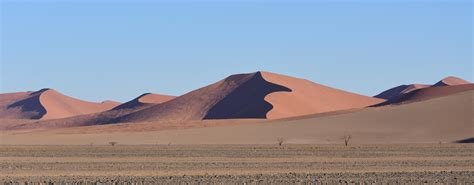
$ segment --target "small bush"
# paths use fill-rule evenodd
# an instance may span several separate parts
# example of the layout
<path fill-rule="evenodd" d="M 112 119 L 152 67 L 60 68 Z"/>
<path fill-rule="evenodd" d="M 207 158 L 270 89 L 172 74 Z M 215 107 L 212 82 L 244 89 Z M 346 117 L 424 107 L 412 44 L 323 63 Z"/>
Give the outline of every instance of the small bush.
<path fill-rule="evenodd" d="M 345 146 L 348 146 L 349 144 L 350 139 L 351 141 L 352 136 L 350 135 L 346 135 L 345 137 L 344 135 L 344 140 Z"/>
<path fill-rule="evenodd" d="M 279 146 L 282 146 L 284 144 L 285 140 L 284 138 L 280 137 L 278 139 L 277 137 L 277 142 Z"/>
<path fill-rule="evenodd" d="M 114 146 L 118 144 L 118 143 L 114 141 L 108 143 L 112 146 Z"/>

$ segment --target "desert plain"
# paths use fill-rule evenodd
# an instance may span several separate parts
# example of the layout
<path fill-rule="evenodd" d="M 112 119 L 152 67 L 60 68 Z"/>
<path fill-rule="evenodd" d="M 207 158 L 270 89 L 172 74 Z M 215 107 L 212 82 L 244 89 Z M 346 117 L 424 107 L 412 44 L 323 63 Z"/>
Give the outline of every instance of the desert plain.
<path fill-rule="evenodd" d="M 5 146 L 0 148 L 0 179 L 6 182 L 26 183 L 31 182 L 56 183 L 74 182 L 81 183 L 107 183 L 178 184 L 201 184 L 214 183 L 227 184 L 231 183 L 246 184 L 309 184 L 326 183 L 349 184 L 361 183 L 370 184 L 402 183 L 433 184 L 439 183 L 452 184 L 472 184 L 474 180 L 474 146 L 466 144 L 422 144 L 394 145 L 355 145 L 348 147 L 340 145 L 293 145 L 283 146 L 261 145 L 184 145 L 175 146 L 159 145 L 76 146 Z"/>

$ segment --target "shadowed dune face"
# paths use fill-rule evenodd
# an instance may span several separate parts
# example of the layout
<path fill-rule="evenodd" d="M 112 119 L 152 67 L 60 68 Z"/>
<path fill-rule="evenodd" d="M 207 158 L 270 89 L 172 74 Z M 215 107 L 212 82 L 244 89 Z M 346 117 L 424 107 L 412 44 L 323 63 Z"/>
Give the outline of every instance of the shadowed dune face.
<path fill-rule="evenodd" d="M 175 96 L 161 95 L 160 94 L 146 93 L 128 102 L 122 104 L 114 108 L 113 110 L 130 109 L 144 108 L 148 106 L 149 106 L 166 102 L 175 98 Z"/>
<path fill-rule="evenodd" d="M 9 119 L 31 119 L 39 116 L 40 114 L 45 112 L 42 106 L 38 106 L 39 101 L 36 97 L 31 95 L 31 93 L 23 92 L 17 93 L 0 94 L 0 118 Z"/>
<path fill-rule="evenodd" d="M 474 137 L 470 137 L 472 138 L 469 138 L 457 141 L 457 143 L 474 143 Z"/>
<path fill-rule="evenodd" d="M 433 85 L 435 87 L 444 86 L 448 86 L 461 85 L 467 84 L 471 83 L 467 81 L 456 77 L 451 76 L 446 78 L 445 78 L 437 83 Z"/>
<path fill-rule="evenodd" d="M 22 99 L 12 102 L 7 106 L 7 110 L 16 110 L 19 115 L 18 117 L 25 119 L 57 119 L 86 114 L 88 114 L 105 111 L 110 109 L 118 105 L 118 103 L 110 101 L 106 101 L 101 103 L 96 103 L 88 102 L 80 100 L 70 97 L 64 95 L 54 90 L 50 89 L 42 89 L 42 90 L 30 93 L 25 93 Z"/>
<path fill-rule="evenodd" d="M 384 100 L 350 93 L 320 85 L 309 81 L 276 74 L 265 72 L 257 72 L 257 73 L 234 75 L 212 85 L 197 90 L 167 102 L 122 117 L 112 121 L 116 122 L 164 121 L 214 119 L 226 119 L 239 118 L 256 119 L 261 118 L 274 119 L 311 114 L 347 109 L 366 107 L 382 102 Z"/>
<path fill-rule="evenodd" d="M 291 90 L 283 86 L 271 83 L 262 78 L 262 72 L 258 72 L 250 79 L 241 85 L 231 93 L 229 94 L 210 109 L 204 119 L 226 119 L 249 118 L 267 118 L 267 114 L 270 110 L 274 108 L 273 105 L 265 101 L 265 97 L 270 94 L 276 92 L 291 92 Z"/>
<path fill-rule="evenodd" d="M 213 84 L 193 91 L 164 103 L 156 105 L 134 113 L 112 120 L 112 122 L 129 122 L 152 121 L 169 121 L 192 120 L 200 120 L 205 117 L 210 109 L 229 94 L 256 75 L 256 73 L 252 73 L 250 74 L 245 74 L 233 75 L 225 79 Z"/>
<path fill-rule="evenodd" d="M 465 84 L 465 85 L 443 86 L 435 86 L 416 90 L 400 96 L 395 97 L 386 101 L 374 106 L 381 106 L 397 104 L 408 103 L 427 100 L 431 99 L 450 95 L 466 91 L 474 90 L 474 84 Z"/>
<path fill-rule="evenodd" d="M 274 92 L 265 97 L 266 101 L 273 105 L 274 108 L 267 113 L 267 119 L 276 119 L 320 113 L 342 110 L 367 107 L 382 102 L 382 99 L 364 96 L 340 90 L 314 83 L 310 81 L 267 72 L 262 72 L 262 76 L 266 81 L 286 87 L 292 90 L 291 92 L 286 91 Z"/>
<path fill-rule="evenodd" d="M 401 95 L 406 94 L 415 90 L 421 89 L 424 88 L 429 87 L 429 85 L 419 84 L 412 84 L 410 85 L 401 85 L 383 92 L 375 96 L 377 98 L 385 99 L 387 100 Z"/>

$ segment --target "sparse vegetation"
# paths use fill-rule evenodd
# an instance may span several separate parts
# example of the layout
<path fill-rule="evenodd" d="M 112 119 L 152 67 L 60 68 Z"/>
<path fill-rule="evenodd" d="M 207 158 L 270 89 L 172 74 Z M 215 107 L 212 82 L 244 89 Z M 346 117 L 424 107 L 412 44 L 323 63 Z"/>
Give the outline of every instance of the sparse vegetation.
<path fill-rule="evenodd" d="M 108 143 L 112 146 L 115 146 L 119 143 L 117 142 L 113 141 Z"/>
<path fill-rule="evenodd" d="M 345 146 L 348 146 L 350 141 L 352 138 L 352 136 L 350 135 L 346 135 L 345 134 L 344 139 Z"/>
<path fill-rule="evenodd" d="M 278 137 L 280 138 L 277 138 L 277 142 L 279 146 L 282 146 L 284 144 L 285 140 L 286 139 L 282 137 Z"/>

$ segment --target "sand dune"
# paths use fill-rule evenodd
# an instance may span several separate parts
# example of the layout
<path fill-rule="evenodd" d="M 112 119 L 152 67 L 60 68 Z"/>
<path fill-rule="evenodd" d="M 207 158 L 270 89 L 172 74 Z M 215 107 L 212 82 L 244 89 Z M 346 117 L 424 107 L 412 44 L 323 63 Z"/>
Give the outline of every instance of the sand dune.
<path fill-rule="evenodd" d="M 128 109 L 136 109 L 142 107 L 151 106 L 151 105 L 163 103 L 170 100 L 175 98 L 175 96 L 162 95 L 158 94 L 148 93 L 146 93 L 128 102 L 122 104 L 114 108 L 113 110 Z"/>
<path fill-rule="evenodd" d="M 3 142 L 5 144 L 75 144 L 106 143 L 110 141 L 116 141 L 122 144 L 166 144 L 170 143 L 177 144 L 275 144 L 278 138 L 284 138 L 286 144 L 343 144 L 342 136 L 352 135 L 351 144 L 379 144 L 402 143 L 426 143 L 453 142 L 474 137 L 472 123 L 474 112 L 474 90 L 463 92 L 429 100 L 396 106 L 389 106 L 374 108 L 369 108 L 354 112 L 325 116 L 321 117 L 317 115 L 283 120 L 269 120 L 252 124 L 239 125 L 234 119 L 234 126 L 226 126 L 177 130 L 153 131 L 157 123 L 129 124 L 108 125 L 28 132 L 3 132 Z"/>
<path fill-rule="evenodd" d="M 262 72 L 263 78 L 268 82 L 281 85 L 291 89 L 291 92 L 282 91 L 269 94 L 265 97 L 266 101 L 273 105 L 273 108 L 267 114 L 267 119 L 276 119 L 292 117 L 313 114 L 349 109 L 362 108 L 382 102 L 383 100 L 347 92 L 322 85 L 307 80 L 266 72 Z"/>
<path fill-rule="evenodd" d="M 356 112 L 366 107 L 387 105 L 404 104 L 432 99 L 472 90 L 474 84 L 455 85 L 461 82 L 452 76 L 441 81 L 446 84 L 452 84 L 443 86 L 430 86 L 417 84 L 402 86 L 384 92 L 379 96 L 385 98 L 392 97 L 387 100 L 369 97 L 347 92 L 311 82 L 307 80 L 266 72 L 233 75 L 223 80 L 178 97 L 153 94 L 144 94 L 109 111 L 112 103 L 102 103 L 102 108 L 97 108 L 96 104 L 73 99 L 60 94 L 52 90 L 46 90 L 30 93 L 7 94 L 2 102 L 7 103 L 15 102 L 8 107 L 21 107 L 22 114 L 16 115 L 11 113 L 13 109 L 8 112 L 0 112 L 0 115 L 10 115 L 10 119 L 24 119 L 27 113 L 31 114 L 29 118 L 40 118 L 44 119 L 63 118 L 55 120 L 46 120 L 21 124 L 6 124 L 5 129 L 60 128 L 125 123 L 152 122 L 156 124 L 175 123 L 190 121 L 224 119 L 278 119 L 298 117 L 302 119 L 314 114 L 323 117 Z"/>
<path fill-rule="evenodd" d="M 406 94 L 403 94 L 390 99 L 385 102 L 382 103 L 374 106 L 394 105 L 395 104 L 410 103 L 419 101 L 423 101 L 431 99 L 445 96 L 462 92 L 467 91 L 474 90 L 474 84 L 465 84 L 465 85 L 443 86 L 434 86 L 422 89 L 419 89 Z"/>
<path fill-rule="evenodd" d="M 30 93 L 24 92 L 20 92 L 16 93 L 12 93 L 0 94 L 0 118 L 5 119 L 26 119 L 31 117 L 35 117 L 37 113 L 35 112 L 30 112 L 24 111 L 20 110 L 22 109 L 9 107 L 11 105 L 17 102 L 27 98 L 30 96 Z"/>
<path fill-rule="evenodd" d="M 79 115 L 88 114 L 105 111 L 117 106 L 119 103 L 111 101 L 106 101 L 99 103 L 88 102 L 76 99 L 62 94 L 52 89 L 44 89 L 34 92 L 26 92 L 5 94 L 1 95 L 2 99 L 1 105 L 2 110 L 0 111 L 1 118 L 11 118 L 34 119 L 40 119 L 44 120 L 49 119 L 56 119 L 70 117 Z"/>
<path fill-rule="evenodd" d="M 58 128 L 97 125 L 128 122 L 170 122 L 194 120 L 239 119 L 275 119 L 327 112 L 350 109 L 362 108 L 382 102 L 383 100 L 351 93 L 320 85 L 306 80 L 265 72 L 233 75 L 218 82 L 175 98 L 166 96 L 146 94 L 106 112 L 58 120 L 38 122 L 15 126 L 11 129 L 42 128 Z M 152 102 L 160 104 L 151 104 L 145 102 Z"/>
<path fill-rule="evenodd" d="M 467 84 L 471 83 L 467 81 L 459 78 L 457 77 L 450 76 L 445 78 L 433 85 L 434 87 L 443 86 L 448 86 L 461 85 Z"/>
<path fill-rule="evenodd" d="M 122 117 L 117 120 L 121 122 L 163 121 L 176 120 L 226 119 L 258 118 L 266 119 L 272 119 L 318 113 L 326 112 L 344 109 L 359 108 L 379 103 L 383 100 L 350 93 L 313 83 L 309 81 L 266 72 L 257 72 L 255 73 L 234 75 L 209 86 L 196 90 L 167 102 Z"/>
<path fill-rule="evenodd" d="M 392 88 L 381 93 L 375 96 L 374 97 L 388 100 L 404 94 L 406 94 L 415 90 L 421 89 L 423 88 L 430 87 L 430 85 L 420 84 L 411 84 L 409 85 L 402 85 Z"/>

